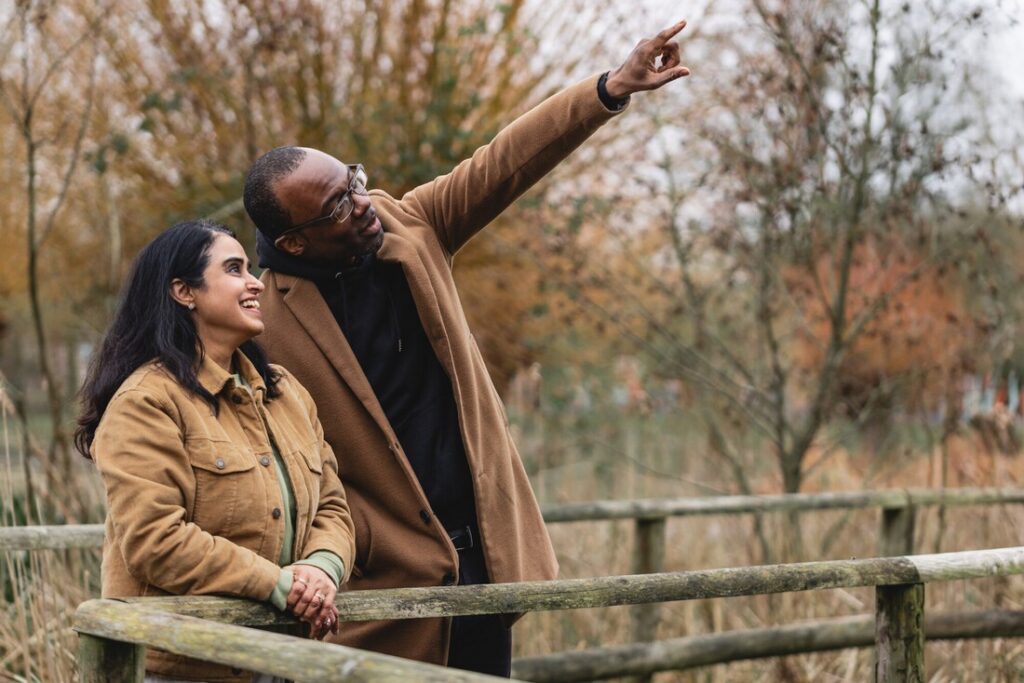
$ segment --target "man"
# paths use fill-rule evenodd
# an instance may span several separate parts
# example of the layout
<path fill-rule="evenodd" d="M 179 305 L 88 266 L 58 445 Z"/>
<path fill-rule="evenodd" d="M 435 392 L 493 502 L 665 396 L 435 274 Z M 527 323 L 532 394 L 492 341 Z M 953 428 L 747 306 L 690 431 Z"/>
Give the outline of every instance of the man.
<path fill-rule="evenodd" d="M 451 273 L 453 255 L 476 233 L 626 105 L 632 92 L 655 89 L 687 74 L 674 38 L 686 24 L 681 22 L 638 44 L 621 67 L 571 87 L 528 111 L 452 171 L 396 199 L 379 190 L 368 191 L 362 165 L 346 165 L 319 150 L 293 147 L 276 148 L 255 162 L 245 183 L 245 207 L 258 229 L 258 249 L 266 288 L 260 298 L 267 331 L 259 338 L 273 360 L 286 366 L 313 394 L 327 440 L 334 447 L 356 529 L 357 549 L 350 589 L 543 580 L 556 577 L 557 564 L 542 517 L 510 434 L 505 414 L 464 315 Z M 459 668 L 508 676 L 511 652 L 510 619 L 480 617 L 344 624 L 337 639 L 340 643 Z"/>

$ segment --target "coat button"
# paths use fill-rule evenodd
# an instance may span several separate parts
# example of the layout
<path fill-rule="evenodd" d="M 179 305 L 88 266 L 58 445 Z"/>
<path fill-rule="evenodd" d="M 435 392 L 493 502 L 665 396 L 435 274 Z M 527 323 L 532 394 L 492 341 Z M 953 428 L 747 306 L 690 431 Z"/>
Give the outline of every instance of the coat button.
<path fill-rule="evenodd" d="M 419 515 L 424 524 L 430 524 L 430 513 L 424 509 L 419 510 Z"/>
<path fill-rule="evenodd" d="M 240 404 L 244 401 L 243 400 L 241 396 L 237 394 L 233 394 L 231 398 L 232 401 L 236 404 Z"/>
<path fill-rule="evenodd" d="M 276 520 L 280 518 L 282 513 L 281 512 L 280 508 L 275 507 L 271 512 L 272 518 Z"/>
<path fill-rule="evenodd" d="M 455 582 L 455 577 L 453 573 L 448 572 L 443 575 L 442 581 L 443 586 L 452 586 Z"/>
<path fill-rule="evenodd" d="M 215 466 L 219 469 L 224 469 L 226 465 L 225 461 L 221 458 L 217 458 L 215 461 Z"/>
<path fill-rule="evenodd" d="M 267 456 L 262 456 L 260 460 L 260 464 L 265 467 L 268 467 L 270 464 L 270 458 Z"/>

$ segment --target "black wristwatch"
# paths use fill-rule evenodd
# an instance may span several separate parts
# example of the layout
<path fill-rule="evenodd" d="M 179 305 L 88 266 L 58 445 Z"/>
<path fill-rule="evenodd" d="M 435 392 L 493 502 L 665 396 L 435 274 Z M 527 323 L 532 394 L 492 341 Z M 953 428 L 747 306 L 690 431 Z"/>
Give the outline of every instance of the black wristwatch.
<path fill-rule="evenodd" d="M 607 92 L 606 82 L 609 76 L 610 72 L 604 72 L 600 77 L 598 82 L 597 89 L 599 98 L 604 106 L 610 110 L 618 111 L 624 108 L 629 102 L 630 98 L 628 95 L 623 98 L 614 98 Z"/>

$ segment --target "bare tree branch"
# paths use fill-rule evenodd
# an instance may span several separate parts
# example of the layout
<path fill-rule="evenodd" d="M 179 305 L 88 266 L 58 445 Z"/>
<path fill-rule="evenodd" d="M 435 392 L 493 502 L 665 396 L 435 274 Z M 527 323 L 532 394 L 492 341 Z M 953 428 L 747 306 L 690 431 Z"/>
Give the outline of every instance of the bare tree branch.
<path fill-rule="evenodd" d="M 37 246 L 42 246 L 54 228 L 57 216 L 65 201 L 72 182 L 73 176 L 80 158 L 82 145 L 90 123 L 96 87 L 98 47 L 94 40 L 84 109 L 80 116 L 78 129 L 73 143 L 68 161 L 60 184 L 57 198 L 51 209 L 38 239 Z"/>

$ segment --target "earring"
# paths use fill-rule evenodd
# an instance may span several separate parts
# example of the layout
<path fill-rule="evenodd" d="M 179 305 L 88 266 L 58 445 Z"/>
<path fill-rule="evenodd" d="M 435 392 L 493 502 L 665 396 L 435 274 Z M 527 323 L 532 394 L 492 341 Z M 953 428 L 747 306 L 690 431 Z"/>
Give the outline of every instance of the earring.
<path fill-rule="evenodd" d="M 196 307 L 194 303 L 195 302 L 189 302 L 187 306 L 188 310 L 190 311 L 194 311 Z"/>

